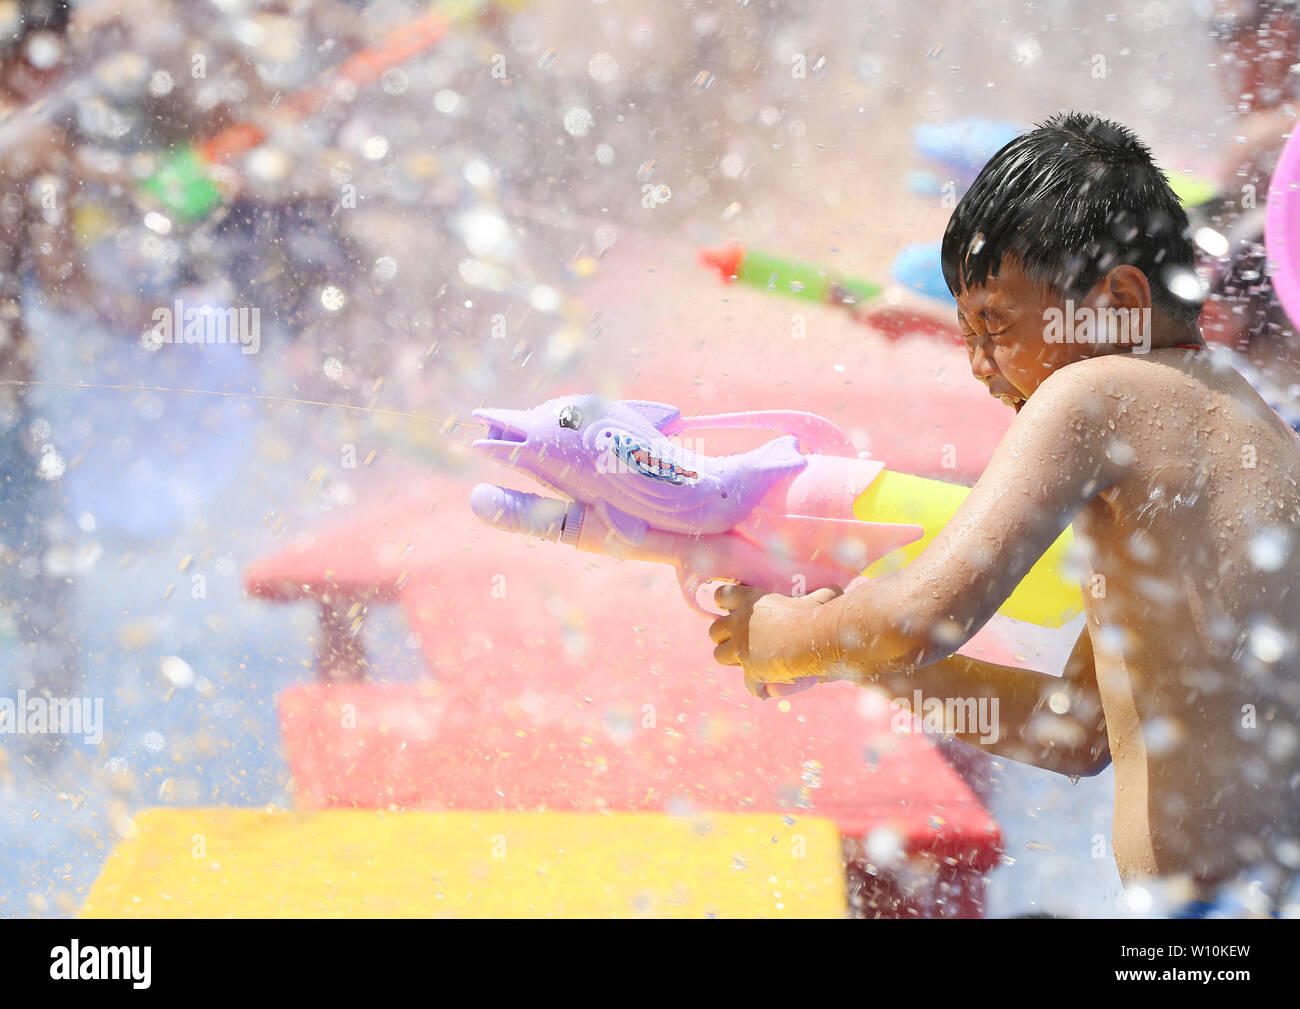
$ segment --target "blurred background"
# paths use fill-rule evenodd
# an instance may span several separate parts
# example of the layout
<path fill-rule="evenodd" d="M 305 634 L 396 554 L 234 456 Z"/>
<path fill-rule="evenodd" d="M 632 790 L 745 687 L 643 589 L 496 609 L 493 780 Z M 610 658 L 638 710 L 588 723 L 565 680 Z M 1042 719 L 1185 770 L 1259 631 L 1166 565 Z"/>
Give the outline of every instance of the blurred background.
<path fill-rule="evenodd" d="M 293 807 L 298 784 L 280 742 L 277 697 L 314 676 L 324 635 L 317 603 L 272 604 L 245 591 L 248 566 L 321 527 L 367 522 L 369 503 L 417 479 L 493 479 L 470 449 L 470 411 L 484 405 L 524 407 L 571 391 L 670 402 L 686 414 L 769 407 L 817 410 L 892 468 L 972 484 L 1012 415 L 971 379 L 928 251 L 973 172 L 1013 133 L 1064 109 L 1093 110 L 1135 129 L 1223 236 L 1249 212 L 1292 121 L 1290 66 L 1300 60 L 1291 5 L 1122 0 L 1104 5 L 1044 2 L 522 0 L 420 4 L 399 0 L 84 0 L 0 0 L 0 374 L 1 378 L 0 693 L 102 698 L 103 738 L 0 735 L 0 915 L 76 915 L 106 858 L 145 807 Z M 982 893 L 983 914 L 1125 914 L 1109 845 L 1111 774 L 1079 782 L 958 752 L 951 757 L 1001 826 L 1005 848 Z M 1220 304 L 1212 336 L 1284 409 L 1295 402 L 1294 340 L 1269 303 L 1259 246 L 1242 258 L 1209 242 L 1205 274 Z M 472 613 L 494 606 L 486 585 L 447 600 L 440 666 L 406 609 L 376 605 L 348 615 L 375 683 L 474 683 L 481 670 L 453 646 Z M 854 306 L 812 305 L 722 280 L 697 251 L 731 241 L 882 285 L 904 322 L 879 326 Z M 157 324 L 182 306 L 251 311 L 242 344 L 171 343 Z M 555 634 L 599 638 L 592 605 L 556 587 Z M 1033 659 L 1059 663 L 1073 640 L 1069 632 L 1040 635 Z M 681 607 L 679 621 L 707 658 L 704 623 Z M 493 533 L 503 573 L 524 541 Z"/>

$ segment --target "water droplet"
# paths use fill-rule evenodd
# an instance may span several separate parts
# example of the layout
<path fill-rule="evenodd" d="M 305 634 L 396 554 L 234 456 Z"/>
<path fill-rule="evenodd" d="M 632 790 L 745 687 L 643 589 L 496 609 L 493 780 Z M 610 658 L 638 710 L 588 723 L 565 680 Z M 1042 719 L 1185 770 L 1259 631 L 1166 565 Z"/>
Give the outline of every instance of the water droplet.
<path fill-rule="evenodd" d="M 399 95 L 405 93 L 409 85 L 409 78 L 405 71 L 398 67 L 393 67 L 383 73 L 381 80 L 381 86 L 385 93 L 392 95 Z"/>
<path fill-rule="evenodd" d="M 1036 62 L 1042 54 L 1041 45 L 1035 36 L 1030 36 L 1019 41 L 1015 48 L 1014 61 L 1023 66 L 1027 66 Z"/>
<path fill-rule="evenodd" d="M 726 178 L 739 179 L 746 170 L 747 163 L 745 158 L 740 154 L 734 152 L 726 155 L 719 161 L 719 169 Z"/>
<path fill-rule="evenodd" d="M 173 685 L 182 689 L 190 687 L 194 683 L 195 675 L 191 666 L 178 656 L 172 655 L 163 658 L 160 663 L 160 671 L 164 678 Z"/>
<path fill-rule="evenodd" d="M 1287 560 L 1289 553 L 1290 531 L 1284 528 L 1276 527 L 1267 527 L 1256 532 L 1249 544 L 1249 554 L 1252 564 L 1259 570 L 1269 572 L 1280 570 Z"/>
<path fill-rule="evenodd" d="M 38 475 L 44 480 L 55 480 L 60 478 L 66 470 L 66 464 L 62 456 L 53 445 L 47 444 L 42 447 L 40 460 L 37 470 Z"/>
<path fill-rule="evenodd" d="M 595 80 L 602 83 L 611 83 L 619 76 L 619 64 L 613 55 L 607 52 L 599 52 L 590 59 L 588 66 L 588 73 Z"/>
<path fill-rule="evenodd" d="M 1168 755 L 1180 745 L 1185 735 L 1182 724 L 1176 718 L 1157 716 L 1144 725 L 1142 731 L 1144 743 L 1149 754 L 1156 756 Z"/>
<path fill-rule="evenodd" d="M 1128 443 L 1118 439 L 1111 439 L 1105 446 L 1106 453 L 1109 459 L 1117 465 L 1122 467 L 1130 465 L 1136 457 L 1136 452 Z"/>
<path fill-rule="evenodd" d="M 174 87 L 174 80 L 169 72 L 162 70 L 158 70 L 153 73 L 150 79 L 149 88 L 150 94 L 156 97 L 163 97 L 170 93 Z"/>
<path fill-rule="evenodd" d="M 565 131 L 575 137 L 582 137 L 587 135 L 594 122 L 593 116 L 587 108 L 575 107 L 570 109 L 564 114 L 563 123 Z"/>
<path fill-rule="evenodd" d="M 1197 230 L 1193 236 L 1196 244 L 1213 257 L 1220 257 L 1226 255 L 1229 250 L 1229 244 L 1226 237 L 1211 227 L 1202 227 Z"/>
<path fill-rule="evenodd" d="M 1144 887 L 1133 883 L 1123 890 L 1123 900 L 1129 909 L 1137 913 L 1147 913 L 1152 907 L 1154 902 L 1151 892 Z"/>
<path fill-rule="evenodd" d="M 1262 662 L 1269 664 L 1277 663 L 1292 650 L 1292 644 L 1287 633 L 1274 624 L 1266 617 L 1256 620 L 1249 629 L 1247 645 L 1252 655 Z"/>
<path fill-rule="evenodd" d="M 894 828 L 887 826 L 874 828 L 867 836 L 865 842 L 866 853 L 872 862 L 884 866 L 891 866 L 902 860 L 905 854 L 905 842 L 903 836 Z"/>
<path fill-rule="evenodd" d="M 1168 290 L 1178 298 L 1185 301 L 1196 302 L 1203 300 L 1205 293 L 1205 285 L 1195 272 L 1185 267 L 1168 267 L 1163 274 L 1163 280 Z"/>
<path fill-rule="evenodd" d="M 434 95 L 434 106 L 440 112 L 447 115 L 456 115 L 462 110 L 463 100 L 459 94 L 449 89 L 441 89 Z"/>
<path fill-rule="evenodd" d="M 546 285 L 537 285 L 530 291 L 529 301 L 533 308 L 543 312 L 554 312 L 558 310 L 561 302 L 560 294 L 556 289 Z"/>

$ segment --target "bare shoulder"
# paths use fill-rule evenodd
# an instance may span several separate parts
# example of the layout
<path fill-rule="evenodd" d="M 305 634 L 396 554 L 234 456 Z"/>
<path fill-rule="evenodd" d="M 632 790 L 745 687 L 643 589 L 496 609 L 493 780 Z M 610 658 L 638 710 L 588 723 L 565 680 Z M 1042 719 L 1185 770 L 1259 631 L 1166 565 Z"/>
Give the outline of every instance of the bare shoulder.
<path fill-rule="evenodd" d="M 1104 363 L 1095 359 L 1070 364 L 1046 379 L 1024 403 L 990 461 L 980 482 L 1001 487 L 1023 485 L 1036 489 L 1057 488 L 1058 493 L 1047 494 L 1065 504 L 1075 505 L 1086 490 L 1108 486 L 1121 476 L 1108 449 L 1131 402 L 1136 398 L 1132 378 L 1120 369 L 1097 366 Z"/>
<path fill-rule="evenodd" d="M 1000 448 L 1037 479 L 1044 467 L 1067 464 L 1090 475 L 1084 486 L 1113 486 L 1131 475 L 1135 447 L 1183 425 L 1177 418 L 1189 419 L 1202 410 L 1200 397 L 1188 393 L 1204 387 L 1179 364 L 1125 354 L 1108 354 L 1071 363 L 1047 378 L 1024 404 Z"/>
<path fill-rule="evenodd" d="M 1047 378 L 1024 405 L 1017 420 L 1037 426 L 1070 427 L 1081 434 L 1114 417 L 1124 401 L 1133 397 L 1139 390 L 1140 377 L 1110 356 L 1079 361 L 1068 365 Z"/>
<path fill-rule="evenodd" d="M 1047 379 L 1036 392 L 1034 398 L 1041 397 L 1058 409 L 1067 405 L 1075 406 L 1091 416 L 1119 420 L 1135 401 L 1157 403 L 1161 392 L 1174 394 L 1207 389 L 1207 369 L 1187 360 L 1186 352 L 1157 352 L 1145 355 L 1124 353 L 1108 354 L 1071 363 Z"/>
<path fill-rule="evenodd" d="M 1147 385 L 1154 378 L 1153 371 L 1166 380 L 1174 378 L 1179 370 L 1172 368 L 1151 368 L 1154 359 L 1147 355 L 1124 353 L 1113 353 L 1085 359 L 1069 364 L 1043 383 L 1043 390 L 1053 385 L 1074 395 L 1090 395 L 1130 392 Z"/>

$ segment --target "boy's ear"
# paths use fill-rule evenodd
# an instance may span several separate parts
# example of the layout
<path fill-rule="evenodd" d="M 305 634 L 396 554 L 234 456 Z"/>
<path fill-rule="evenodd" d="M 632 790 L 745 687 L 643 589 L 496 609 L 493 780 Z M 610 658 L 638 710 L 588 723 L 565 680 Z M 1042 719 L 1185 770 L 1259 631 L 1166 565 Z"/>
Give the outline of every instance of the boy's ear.
<path fill-rule="evenodd" d="M 1149 284 L 1146 275 L 1138 268 L 1129 264 L 1123 264 L 1113 268 L 1102 277 L 1094 289 L 1094 300 L 1097 307 L 1104 308 L 1131 309 L 1148 309 L 1152 303 Z"/>

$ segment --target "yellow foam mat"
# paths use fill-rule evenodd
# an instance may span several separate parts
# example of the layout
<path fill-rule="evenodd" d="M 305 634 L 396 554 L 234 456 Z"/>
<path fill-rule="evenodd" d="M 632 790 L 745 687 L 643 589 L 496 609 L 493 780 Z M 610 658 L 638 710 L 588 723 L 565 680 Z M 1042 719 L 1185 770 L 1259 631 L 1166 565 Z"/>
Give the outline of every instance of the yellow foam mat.
<path fill-rule="evenodd" d="M 83 917 L 705 917 L 837 917 L 847 913 L 846 888 L 839 833 L 831 821 L 803 816 L 788 824 L 782 815 L 705 813 L 679 818 L 653 813 L 581 814 L 577 813 L 391 812 L 370 810 L 270 811 L 251 809 L 153 808 L 136 815 L 134 836 L 120 843 L 110 855 L 83 908 Z"/>

